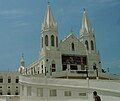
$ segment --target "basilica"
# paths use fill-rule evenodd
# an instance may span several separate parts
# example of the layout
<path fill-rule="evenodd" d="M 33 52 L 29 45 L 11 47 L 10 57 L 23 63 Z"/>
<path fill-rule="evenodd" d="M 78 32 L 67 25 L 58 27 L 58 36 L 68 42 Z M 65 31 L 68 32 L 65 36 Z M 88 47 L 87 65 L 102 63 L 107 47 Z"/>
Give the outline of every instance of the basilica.
<path fill-rule="evenodd" d="M 100 56 L 96 48 L 96 42 L 94 33 L 94 29 L 93 29 L 89 20 L 87 12 L 84 8 L 82 22 L 82 26 L 80 29 L 80 33 L 79 37 L 77 37 L 75 36 L 73 31 L 70 32 L 68 36 L 61 41 L 59 43 L 58 32 L 58 27 L 52 12 L 51 6 L 48 3 L 45 13 L 44 21 L 43 21 L 41 29 L 41 45 L 41 49 L 39 53 L 39 59 L 38 59 L 33 63 L 32 63 L 26 68 L 24 65 L 24 60 L 25 59 L 21 58 L 21 65 L 19 69 L 21 73 L 28 75 L 40 75 L 44 74 L 49 77 L 51 76 L 56 77 L 64 78 L 66 75 L 65 71 L 67 71 L 74 75 L 69 76 L 73 78 L 75 77 L 84 78 L 83 74 L 84 75 L 88 75 L 92 78 L 99 76 L 102 71 L 101 67 L 101 63 Z"/>

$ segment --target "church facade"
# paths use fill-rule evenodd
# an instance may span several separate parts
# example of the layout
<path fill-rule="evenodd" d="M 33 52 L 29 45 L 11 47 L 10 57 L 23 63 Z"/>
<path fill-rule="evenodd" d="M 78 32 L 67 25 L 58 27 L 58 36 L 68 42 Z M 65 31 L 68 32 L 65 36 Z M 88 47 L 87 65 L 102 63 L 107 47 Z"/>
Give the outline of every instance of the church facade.
<path fill-rule="evenodd" d="M 72 31 L 70 32 L 69 36 L 68 36 L 60 42 L 59 43 L 58 32 L 58 28 L 57 23 L 54 18 L 51 8 L 51 7 L 48 3 L 45 13 L 44 21 L 43 21 L 41 29 L 41 45 L 41 49 L 39 53 L 39 59 L 38 59 L 33 63 L 26 68 L 25 67 L 23 64 L 24 60 L 22 57 L 21 61 L 21 65 L 19 69 L 20 71 L 25 73 L 23 74 L 32 75 L 30 74 L 35 75 L 39 74 L 43 75 L 44 74 L 49 77 L 51 76 L 58 77 L 65 77 L 66 73 L 64 72 L 66 71 L 80 75 L 90 75 L 94 77 L 99 75 L 102 71 L 101 66 L 101 62 L 99 54 L 96 48 L 96 42 L 93 28 L 92 27 L 88 18 L 88 15 L 86 10 L 84 8 L 82 22 L 82 26 L 80 29 L 80 36 L 78 37 L 76 37 Z"/>

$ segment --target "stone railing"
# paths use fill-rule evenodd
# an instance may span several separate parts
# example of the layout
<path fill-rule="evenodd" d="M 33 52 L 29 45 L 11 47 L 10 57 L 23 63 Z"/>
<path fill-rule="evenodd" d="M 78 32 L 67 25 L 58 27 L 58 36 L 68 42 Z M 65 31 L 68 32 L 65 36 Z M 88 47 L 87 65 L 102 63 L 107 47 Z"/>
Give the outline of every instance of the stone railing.
<path fill-rule="evenodd" d="M 96 80 L 89 80 L 85 79 L 87 80 L 83 79 L 85 80 L 77 79 L 63 79 L 47 78 L 31 77 L 20 76 L 20 83 L 22 84 L 27 83 L 29 86 L 29 84 L 32 85 L 46 85 L 46 84 L 50 86 L 59 86 L 68 87 L 79 88 L 83 88 L 96 89 L 109 91 L 113 92 L 117 92 L 120 93 L 120 81 L 116 80 L 98 80 L 100 79 Z"/>

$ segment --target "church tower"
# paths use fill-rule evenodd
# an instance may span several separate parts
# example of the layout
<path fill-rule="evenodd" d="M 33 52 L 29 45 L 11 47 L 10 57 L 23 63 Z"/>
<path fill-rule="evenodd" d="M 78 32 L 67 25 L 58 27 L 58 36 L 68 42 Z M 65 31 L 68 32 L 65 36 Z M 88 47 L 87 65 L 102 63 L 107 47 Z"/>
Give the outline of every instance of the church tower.
<path fill-rule="evenodd" d="M 41 44 L 40 59 L 39 58 L 40 62 L 40 71 L 43 71 L 40 73 L 44 73 L 49 76 L 53 73 L 50 72 L 55 72 L 57 71 L 57 67 L 59 67 L 61 66 L 57 64 L 60 64 L 60 52 L 58 50 L 58 31 L 57 24 L 54 18 L 51 7 L 49 1 L 46 9 L 45 12 L 45 14 L 44 18 L 41 28 Z"/>
<path fill-rule="evenodd" d="M 52 50 L 50 49 L 54 50 L 57 49 L 58 45 L 58 34 L 57 23 L 55 21 L 51 8 L 50 3 L 48 3 L 46 11 L 45 10 L 45 15 L 44 20 L 42 24 L 41 33 L 41 39 L 42 43 L 41 41 L 41 47 L 42 51 L 48 50 Z"/>
<path fill-rule="evenodd" d="M 94 31 L 88 18 L 88 15 L 86 10 L 84 8 L 82 22 L 82 26 L 80 30 L 80 40 L 84 45 L 86 48 L 86 49 L 88 56 L 88 61 L 89 59 L 88 63 L 88 67 L 90 71 L 97 71 L 95 70 L 96 68 L 98 72 L 101 72 L 102 71 L 101 67 L 101 63 L 99 53 L 97 51 L 96 47 L 96 43 L 95 38 Z"/>
<path fill-rule="evenodd" d="M 82 21 L 82 27 L 80 31 L 80 41 L 85 45 L 87 50 L 89 53 L 96 52 L 96 43 L 94 33 L 94 31 L 92 27 L 88 18 L 87 11 L 84 9 Z"/>

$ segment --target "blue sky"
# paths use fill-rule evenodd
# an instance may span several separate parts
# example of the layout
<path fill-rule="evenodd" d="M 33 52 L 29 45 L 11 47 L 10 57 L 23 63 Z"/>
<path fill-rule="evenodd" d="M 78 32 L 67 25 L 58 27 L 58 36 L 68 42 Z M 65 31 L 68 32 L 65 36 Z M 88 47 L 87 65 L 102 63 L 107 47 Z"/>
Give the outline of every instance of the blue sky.
<path fill-rule="evenodd" d="M 88 12 L 90 21 L 92 25 L 95 30 L 95 34 L 97 43 L 97 48 L 100 52 L 103 66 L 103 68 L 110 68 L 110 72 L 120 74 L 120 0 L 50 0 L 54 16 L 56 21 L 57 21 L 59 30 L 59 40 L 63 39 L 65 35 L 66 37 L 70 32 L 71 28 L 72 28 L 76 35 L 79 36 L 79 32 L 81 25 L 82 16 L 83 8 L 86 8 Z M 40 31 L 42 20 L 43 22 L 44 12 L 47 4 L 47 0 L 0 0 L 0 69 L 1 71 L 10 70 L 17 70 L 19 66 L 19 65 L 20 56 L 23 52 L 24 54 L 27 65 L 39 57 L 38 56 L 40 48 Z"/>

